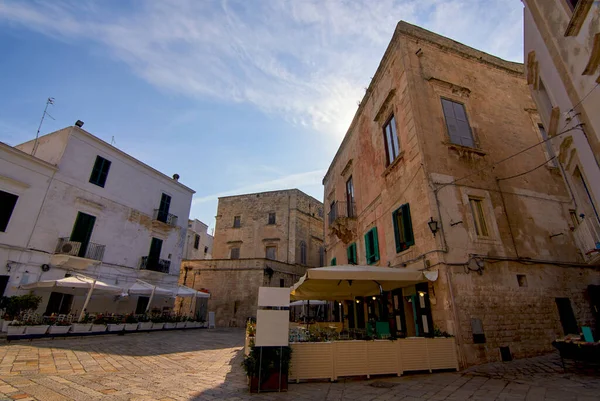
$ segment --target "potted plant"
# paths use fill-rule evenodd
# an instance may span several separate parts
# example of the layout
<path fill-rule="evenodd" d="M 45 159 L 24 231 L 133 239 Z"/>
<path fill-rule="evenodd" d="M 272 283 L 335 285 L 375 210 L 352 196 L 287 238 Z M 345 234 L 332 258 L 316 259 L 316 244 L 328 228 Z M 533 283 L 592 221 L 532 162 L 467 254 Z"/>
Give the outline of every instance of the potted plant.
<path fill-rule="evenodd" d="M 178 329 L 182 329 L 186 327 L 187 322 L 187 318 L 185 317 L 178 316 L 178 320 L 176 323 L 176 328 Z"/>
<path fill-rule="evenodd" d="M 25 334 L 25 328 L 26 328 L 23 323 L 23 322 L 18 321 L 14 320 L 16 321 L 12 321 L 8 324 L 7 331 L 7 335 L 10 336 L 21 336 Z"/>
<path fill-rule="evenodd" d="M 148 331 L 152 329 L 152 327 L 153 323 L 147 315 L 143 315 L 138 318 L 139 323 L 138 328 L 138 330 L 143 331 Z"/>
<path fill-rule="evenodd" d="M 109 318 L 107 318 L 107 331 L 110 332 L 119 332 L 124 330 L 124 325 L 121 319 L 113 316 Z"/>
<path fill-rule="evenodd" d="M 164 329 L 175 329 L 176 327 L 176 323 L 177 317 L 171 317 L 171 316 L 167 318 L 164 325 Z"/>
<path fill-rule="evenodd" d="M 245 356 L 242 365 L 246 373 L 249 380 L 250 392 L 267 391 L 277 391 L 282 390 L 287 391 L 288 387 L 288 376 L 291 364 L 292 349 L 288 346 L 280 347 L 258 347 L 252 346 L 249 355 Z"/>
<path fill-rule="evenodd" d="M 93 319 L 91 328 L 91 332 L 99 333 L 104 332 L 107 330 L 107 323 L 105 318 L 103 315 L 99 314 Z"/>
<path fill-rule="evenodd" d="M 41 324 L 36 321 L 32 320 L 30 321 L 24 322 L 25 330 L 25 334 L 28 335 L 41 335 L 45 334 L 48 330 L 49 326 L 48 324 Z"/>
<path fill-rule="evenodd" d="M 68 322 L 63 320 L 64 321 L 59 321 L 53 320 L 55 321 L 52 321 L 48 331 L 49 334 L 64 334 L 68 333 L 71 328 L 71 323 Z"/>
<path fill-rule="evenodd" d="M 86 313 L 81 321 L 75 322 L 71 324 L 71 332 L 76 333 L 83 333 L 90 332 L 92 325 L 92 320 L 87 313 Z"/>
<path fill-rule="evenodd" d="M 151 330 L 159 330 L 163 329 L 165 324 L 164 319 L 162 316 L 153 316 L 151 319 L 152 325 Z"/>
<path fill-rule="evenodd" d="M 17 296 L 5 297 L 0 298 L 0 309 L 4 309 L 4 314 L 2 327 L 2 331 L 8 331 L 9 324 L 14 321 L 24 312 L 29 310 L 34 311 L 38 308 L 40 303 L 41 303 L 42 297 L 31 294 Z"/>
<path fill-rule="evenodd" d="M 138 327 L 138 319 L 132 314 L 128 314 L 125 318 L 124 330 L 127 331 L 136 331 Z"/>

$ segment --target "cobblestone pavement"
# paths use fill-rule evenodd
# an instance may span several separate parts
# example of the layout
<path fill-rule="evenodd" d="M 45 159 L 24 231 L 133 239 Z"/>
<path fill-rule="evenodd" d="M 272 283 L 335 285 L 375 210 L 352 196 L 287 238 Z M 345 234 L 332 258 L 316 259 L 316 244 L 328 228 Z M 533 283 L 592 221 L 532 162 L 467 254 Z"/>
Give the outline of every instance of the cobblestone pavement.
<path fill-rule="evenodd" d="M 243 332 L 239 330 L 209 330 L 181 331 L 88 338 L 27 341 L 0 343 L 0 400 L 136 400 L 308 400 L 312 401 L 325 400 L 522 400 L 528 401 L 549 400 L 600 400 L 600 378 L 571 372 L 564 373 L 557 356 L 549 356 L 511 362 L 483 365 L 460 372 L 409 375 L 401 377 L 388 377 L 371 380 L 341 380 L 336 383 L 321 382 L 290 384 L 288 393 L 249 394 L 241 367 Z"/>

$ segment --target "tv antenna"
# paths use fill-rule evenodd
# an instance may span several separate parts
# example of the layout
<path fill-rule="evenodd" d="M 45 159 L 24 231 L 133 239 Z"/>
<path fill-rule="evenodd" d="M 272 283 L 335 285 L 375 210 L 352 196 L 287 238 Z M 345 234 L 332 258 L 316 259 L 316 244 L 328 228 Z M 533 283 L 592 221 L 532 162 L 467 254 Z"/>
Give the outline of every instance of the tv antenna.
<path fill-rule="evenodd" d="M 37 149 L 39 135 L 41 128 L 42 125 L 46 115 L 48 115 L 52 120 L 56 119 L 50 115 L 47 111 L 49 105 L 54 105 L 54 100 L 56 100 L 52 97 L 48 97 L 42 117 L 37 131 L 35 140 L 31 155 L 34 155 Z"/>

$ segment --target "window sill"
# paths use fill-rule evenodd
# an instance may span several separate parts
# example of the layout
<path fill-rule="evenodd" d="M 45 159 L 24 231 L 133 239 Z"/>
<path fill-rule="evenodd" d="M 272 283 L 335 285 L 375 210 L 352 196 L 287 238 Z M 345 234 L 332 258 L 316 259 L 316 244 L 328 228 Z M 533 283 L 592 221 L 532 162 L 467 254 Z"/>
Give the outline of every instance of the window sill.
<path fill-rule="evenodd" d="M 481 156 L 486 156 L 487 152 L 480 148 L 476 148 L 460 145 L 445 141 L 444 144 L 450 149 L 456 150 L 460 153 L 470 153 L 475 154 Z"/>
<path fill-rule="evenodd" d="M 578 35 L 582 26 L 591 7 L 593 3 L 593 0 L 581 0 L 577 5 L 573 12 L 572 16 L 567 26 L 566 30 L 564 34 L 565 37 Z"/>
<path fill-rule="evenodd" d="M 382 177 L 385 177 L 390 174 L 392 170 L 394 170 L 397 165 L 403 160 L 404 152 L 405 151 L 401 151 L 397 158 L 388 166 L 386 168 L 382 174 Z"/>

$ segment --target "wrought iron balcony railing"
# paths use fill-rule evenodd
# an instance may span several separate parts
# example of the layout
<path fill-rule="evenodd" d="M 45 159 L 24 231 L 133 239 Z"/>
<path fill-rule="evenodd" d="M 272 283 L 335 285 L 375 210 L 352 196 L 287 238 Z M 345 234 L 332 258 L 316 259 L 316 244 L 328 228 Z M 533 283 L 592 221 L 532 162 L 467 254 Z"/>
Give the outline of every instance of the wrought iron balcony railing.
<path fill-rule="evenodd" d="M 102 245 L 94 243 L 89 243 L 85 244 L 81 242 L 72 241 L 67 237 L 59 238 L 55 253 L 56 254 L 70 255 L 99 261 L 102 261 L 105 249 L 105 245 Z"/>
<path fill-rule="evenodd" d="M 170 269 L 170 261 L 162 259 L 151 258 L 147 256 L 141 257 L 140 269 L 145 270 L 149 270 L 168 274 Z"/>
<path fill-rule="evenodd" d="M 177 216 L 163 211 L 164 210 L 158 209 L 154 209 L 154 217 L 153 215 L 154 220 L 160 221 L 167 224 L 172 226 L 176 226 L 177 224 L 178 218 Z"/>
<path fill-rule="evenodd" d="M 328 214 L 328 220 L 330 225 L 334 223 L 336 219 L 341 218 L 352 218 L 356 217 L 356 206 L 355 202 L 336 201 L 332 205 L 331 209 Z"/>

